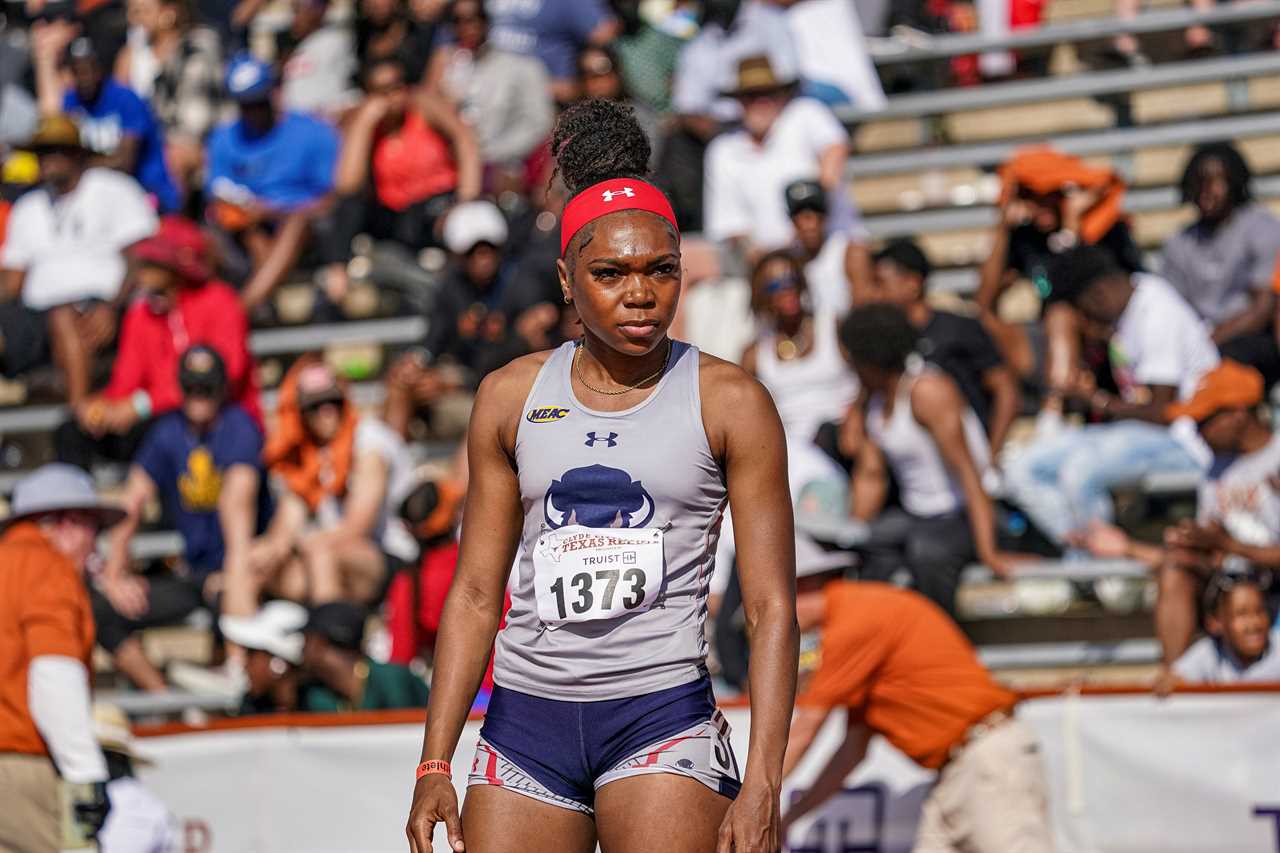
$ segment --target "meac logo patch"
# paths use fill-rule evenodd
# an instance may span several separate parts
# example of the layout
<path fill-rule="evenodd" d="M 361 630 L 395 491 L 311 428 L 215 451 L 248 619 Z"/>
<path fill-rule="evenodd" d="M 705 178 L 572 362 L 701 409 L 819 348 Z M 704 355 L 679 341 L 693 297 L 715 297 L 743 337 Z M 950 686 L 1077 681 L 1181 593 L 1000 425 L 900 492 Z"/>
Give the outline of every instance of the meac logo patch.
<path fill-rule="evenodd" d="M 569 408 L 554 406 L 543 406 L 530 409 L 525 415 L 525 419 L 531 423 L 547 423 L 557 421 L 566 417 L 569 412 Z"/>

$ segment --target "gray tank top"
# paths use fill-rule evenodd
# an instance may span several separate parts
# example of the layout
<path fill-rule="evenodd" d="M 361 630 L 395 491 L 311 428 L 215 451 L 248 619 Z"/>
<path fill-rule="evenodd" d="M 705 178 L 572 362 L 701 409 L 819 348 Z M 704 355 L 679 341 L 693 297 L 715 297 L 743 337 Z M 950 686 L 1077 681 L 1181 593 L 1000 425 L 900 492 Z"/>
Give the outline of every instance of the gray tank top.
<path fill-rule="evenodd" d="M 702 423 L 697 348 L 675 341 L 665 374 L 647 398 L 632 408 L 616 412 L 598 412 L 579 404 L 571 388 L 574 342 L 557 348 L 541 369 L 525 403 L 514 447 L 525 518 L 506 625 L 497 637 L 494 680 L 503 687 L 546 698 L 594 701 L 641 695 L 691 682 L 705 674 L 707 595 L 727 492 L 720 468 L 712 456 Z"/>

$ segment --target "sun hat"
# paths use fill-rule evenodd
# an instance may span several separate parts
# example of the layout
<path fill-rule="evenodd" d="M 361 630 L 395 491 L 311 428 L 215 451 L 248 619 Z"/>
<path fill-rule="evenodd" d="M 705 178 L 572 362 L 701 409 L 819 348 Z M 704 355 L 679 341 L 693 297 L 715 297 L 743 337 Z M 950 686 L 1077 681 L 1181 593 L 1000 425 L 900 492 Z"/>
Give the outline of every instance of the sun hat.
<path fill-rule="evenodd" d="M 95 739 L 103 750 L 117 753 L 126 756 L 136 765 L 145 766 L 152 766 L 155 762 L 138 751 L 136 739 L 132 733 L 127 716 L 121 708 L 112 704 L 99 702 L 92 705 L 93 729 Z"/>
<path fill-rule="evenodd" d="M 102 527 L 109 527 L 121 521 L 126 515 L 123 509 L 111 502 L 103 500 L 96 494 L 91 477 L 80 468 L 62 463 L 49 463 L 37 469 L 17 483 L 13 492 L 10 515 L 4 522 L 7 526 L 17 521 L 53 512 L 78 511 L 91 513 L 97 516 Z"/>

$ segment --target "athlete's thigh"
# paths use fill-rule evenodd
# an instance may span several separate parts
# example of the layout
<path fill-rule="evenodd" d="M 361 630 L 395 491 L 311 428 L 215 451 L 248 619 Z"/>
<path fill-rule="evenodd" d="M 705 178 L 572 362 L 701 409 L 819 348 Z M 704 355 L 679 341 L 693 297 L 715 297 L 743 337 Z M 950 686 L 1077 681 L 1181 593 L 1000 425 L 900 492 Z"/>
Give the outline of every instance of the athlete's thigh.
<path fill-rule="evenodd" d="M 596 826 L 603 853 L 650 853 L 657 850 L 666 853 L 714 853 L 719 829 L 731 800 L 692 778 L 674 773 L 649 773 L 622 778 L 602 786 L 596 793 Z"/>
<path fill-rule="evenodd" d="M 463 834 L 467 853 L 510 853 L 515 850 L 524 853 L 593 853 L 596 841 L 593 820 L 584 813 L 548 804 L 494 785 L 474 785 L 467 789 L 462 812 Z"/>

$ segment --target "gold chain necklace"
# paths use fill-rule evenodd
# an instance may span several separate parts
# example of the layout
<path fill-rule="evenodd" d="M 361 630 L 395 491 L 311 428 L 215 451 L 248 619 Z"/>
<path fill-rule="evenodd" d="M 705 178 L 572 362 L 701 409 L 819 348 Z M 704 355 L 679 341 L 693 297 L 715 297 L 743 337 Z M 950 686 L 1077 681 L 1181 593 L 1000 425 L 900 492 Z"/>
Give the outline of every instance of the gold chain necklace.
<path fill-rule="evenodd" d="M 635 390 L 659 377 L 665 372 L 672 350 L 672 341 L 668 338 L 668 347 L 662 365 L 656 372 L 633 384 L 624 386 L 619 390 L 607 390 L 596 388 L 587 381 L 581 369 L 581 354 L 585 347 L 585 340 L 579 340 L 573 360 L 574 371 L 578 379 L 587 389 L 599 394 L 609 396 L 619 396 Z"/>

